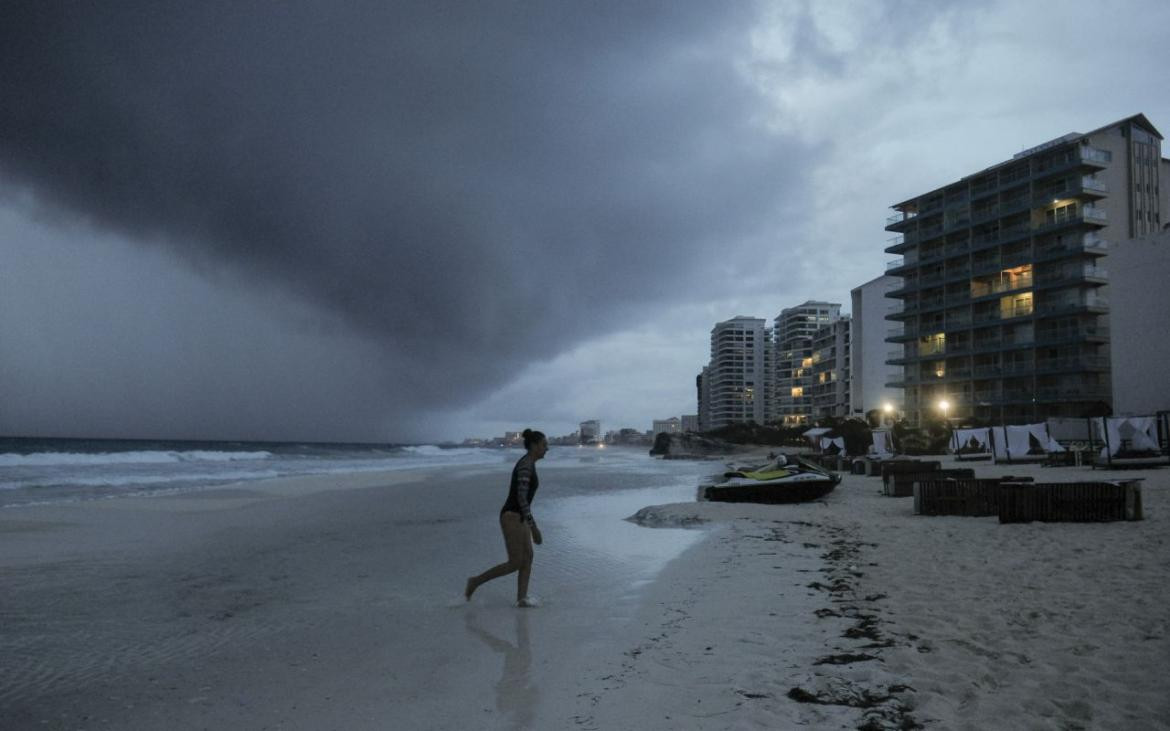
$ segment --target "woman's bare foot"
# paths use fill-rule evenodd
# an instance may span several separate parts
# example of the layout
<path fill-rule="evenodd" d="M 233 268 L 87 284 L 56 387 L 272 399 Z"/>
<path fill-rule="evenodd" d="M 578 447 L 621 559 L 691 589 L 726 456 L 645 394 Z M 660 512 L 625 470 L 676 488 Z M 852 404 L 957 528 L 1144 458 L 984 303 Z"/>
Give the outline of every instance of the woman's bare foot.
<path fill-rule="evenodd" d="M 467 579 L 467 582 L 465 586 L 465 600 L 469 601 L 476 588 L 473 577 Z"/>

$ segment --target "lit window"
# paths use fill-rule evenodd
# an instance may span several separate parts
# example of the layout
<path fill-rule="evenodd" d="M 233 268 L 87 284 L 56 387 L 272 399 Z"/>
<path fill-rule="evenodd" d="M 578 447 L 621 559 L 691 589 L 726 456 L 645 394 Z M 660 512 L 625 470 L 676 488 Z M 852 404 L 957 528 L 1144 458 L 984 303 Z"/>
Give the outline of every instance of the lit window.
<path fill-rule="evenodd" d="M 803 397 L 803 387 L 793 387 L 791 390 L 791 397 Z"/>

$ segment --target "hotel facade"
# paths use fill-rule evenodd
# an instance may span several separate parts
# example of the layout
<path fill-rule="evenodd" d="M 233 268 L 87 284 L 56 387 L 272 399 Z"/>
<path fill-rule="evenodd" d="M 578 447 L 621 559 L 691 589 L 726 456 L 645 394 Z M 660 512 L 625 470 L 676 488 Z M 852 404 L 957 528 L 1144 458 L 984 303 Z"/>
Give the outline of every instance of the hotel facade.
<path fill-rule="evenodd" d="M 740 316 L 717 324 L 711 331 L 710 361 L 697 381 L 700 413 L 699 420 L 705 430 L 716 429 L 733 424 L 752 421 L 758 424 L 766 424 L 769 418 L 767 396 L 771 389 L 772 349 L 770 339 L 771 334 L 764 319 Z"/>
<path fill-rule="evenodd" d="M 901 256 L 887 265 L 887 274 L 902 280 L 887 296 L 900 301 L 900 308 L 886 317 L 895 323 L 887 363 L 901 367 L 901 377 L 887 385 L 904 389 L 903 409 L 914 423 L 931 416 L 973 417 L 999 423 L 1032 421 L 1052 416 L 1077 417 L 1104 412 L 1112 404 L 1108 280 L 1102 261 L 1113 246 L 1160 231 L 1167 212 L 1166 193 L 1160 185 L 1162 136 L 1142 114 L 1084 134 L 1068 134 L 947 185 L 894 205 L 886 229 L 895 234 L 885 251 Z"/>
<path fill-rule="evenodd" d="M 778 422 L 788 426 L 809 423 L 816 415 L 814 408 L 814 391 L 820 391 L 823 398 L 828 389 L 817 389 L 819 376 L 814 371 L 814 339 L 820 330 L 840 319 L 841 304 L 810 300 L 794 307 L 784 309 L 774 320 L 773 335 L 775 343 L 775 370 L 772 398 L 773 405 L 768 422 Z"/>

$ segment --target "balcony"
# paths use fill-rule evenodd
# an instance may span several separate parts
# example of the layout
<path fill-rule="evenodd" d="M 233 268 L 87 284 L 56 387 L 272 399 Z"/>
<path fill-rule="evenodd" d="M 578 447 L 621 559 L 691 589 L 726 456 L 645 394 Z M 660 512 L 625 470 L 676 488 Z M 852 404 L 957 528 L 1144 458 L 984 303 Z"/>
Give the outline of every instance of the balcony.
<path fill-rule="evenodd" d="M 1032 374 L 1035 370 L 1035 366 L 1033 362 L 1029 360 L 1013 360 L 1011 361 L 1006 361 L 1000 365 L 1000 370 L 1003 375 L 1008 376 L 1017 376 L 1025 374 Z"/>
<path fill-rule="evenodd" d="M 1086 265 L 1082 267 L 1058 269 L 1054 271 L 1042 271 L 1037 274 L 1036 281 L 1038 286 L 1048 287 L 1061 286 L 1086 282 L 1091 282 L 1101 284 L 1107 283 L 1108 279 L 1107 269 L 1092 265 Z"/>
<path fill-rule="evenodd" d="M 971 218 L 973 224 L 984 222 L 998 217 L 1000 209 L 998 204 L 987 206 L 972 211 Z"/>
<path fill-rule="evenodd" d="M 1054 260 L 1070 256 L 1087 254 L 1098 255 L 1107 255 L 1109 248 L 1108 241 L 1096 238 L 1087 238 L 1086 240 L 1073 242 L 1053 243 L 1041 246 L 1036 253 L 1035 260 L 1040 261 Z"/>
<path fill-rule="evenodd" d="M 1107 167 L 1111 160 L 1111 152 L 1082 145 L 1079 149 L 1079 158 L 1081 162 L 1086 162 L 1101 167 Z"/>
<path fill-rule="evenodd" d="M 918 239 L 921 241 L 941 234 L 943 230 L 942 224 L 933 224 L 935 225 L 926 226 L 919 229 L 918 234 Z"/>
<path fill-rule="evenodd" d="M 972 282 L 970 296 L 975 299 L 1001 294 L 1007 292 L 1029 288 L 1033 286 L 1033 279 L 1030 275 L 1026 276 L 1021 275 L 992 282 Z"/>
<path fill-rule="evenodd" d="M 1014 303 L 1005 307 L 1001 307 L 1000 314 L 1002 320 L 1007 320 L 1015 318 L 1024 317 L 1032 315 L 1034 310 L 1031 302 Z"/>
<path fill-rule="evenodd" d="M 1035 371 L 1044 373 L 1065 372 L 1100 371 L 1110 369 L 1110 364 L 1108 358 L 1097 356 L 1080 356 L 1080 357 L 1057 359 L 1044 359 L 1036 362 Z"/>
<path fill-rule="evenodd" d="M 1060 171 L 1086 165 L 1101 168 L 1107 167 L 1111 161 L 1111 152 L 1085 146 L 1079 146 L 1066 158 L 1051 160 L 1036 164 L 1034 172 L 1035 177 L 1047 177 Z"/>
<path fill-rule="evenodd" d="M 1099 222 L 1105 224 L 1107 223 L 1108 219 L 1106 210 L 1094 207 L 1086 206 L 1082 208 L 1081 216 L 1086 220 L 1089 221 Z"/>
<path fill-rule="evenodd" d="M 887 262 L 886 267 L 886 271 L 889 272 L 893 270 L 902 268 L 905 264 L 903 257 Z"/>
<path fill-rule="evenodd" d="M 972 396 L 974 403 L 981 405 L 988 405 L 999 402 L 1001 395 L 998 390 L 981 390 L 973 392 Z"/>
<path fill-rule="evenodd" d="M 944 279 L 944 274 L 940 271 L 937 271 L 923 274 L 919 277 L 919 286 L 924 287 L 934 284 L 940 284 Z"/>
<path fill-rule="evenodd" d="M 1086 323 L 1079 326 L 1050 328 L 1039 328 L 1036 333 L 1036 344 L 1051 344 L 1065 342 L 1072 342 L 1088 340 L 1103 340 L 1109 337 L 1109 326 L 1093 323 Z"/>
<path fill-rule="evenodd" d="M 969 316 L 953 316 L 946 319 L 944 330 L 953 330 L 966 329 L 971 327 L 972 321 Z"/>
<path fill-rule="evenodd" d="M 1019 223 L 1014 225 L 1003 227 L 996 231 L 983 232 L 973 236 L 971 247 L 972 251 L 984 249 L 994 245 L 1006 243 L 1025 237 L 1031 234 L 1033 230 L 1031 224 Z"/>
<path fill-rule="evenodd" d="M 975 366 L 973 369 L 973 374 L 975 378 L 999 378 L 1002 374 L 1002 367 L 998 364 L 991 365 L 985 365 Z"/>
<path fill-rule="evenodd" d="M 927 249 L 919 249 L 919 262 L 923 263 L 935 261 L 943 259 L 945 255 L 942 246 L 937 246 Z"/>
<path fill-rule="evenodd" d="M 1039 388 L 1035 391 L 1035 401 L 1042 402 L 1051 402 L 1070 401 L 1074 402 L 1093 401 L 1103 401 L 1109 399 L 1109 389 L 1097 386 L 1087 386 L 1071 388 L 1067 387 Z"/>
<path fill-rule="evenodd" d="M 974 352 L 1001 350 L 1004 342 L 1001 338 L 981 338 L 973 341 L 972 346 Z"/>
<path fill-rule="evenodd" d="M 1081 186 L 1084 191 L 1090 191 L 1100 193 L 1107 193 L 1109 189 L 1105 182 L 1087 176 L 1081 178 Z"/>
<path fill-rule="evenodd" d="M 1048 303 L 1040 305 L 1036 309 L 1037 315 L 1041 317 L 1048 317 L 1081 312 L 1090 312 L 1102 314 L 1108 311 L 1108 299 L 1103 297 L 1097 297 L 1092 301 L 1079 301 Z"/>
<path fill-rule="evenodd" d="M 997 258 L 977 262 L 973 264 L 971 271 L 972 275 L 976 276 L 996 273 L 1000 271 L 1004 268 L 1000 260 Z"/>

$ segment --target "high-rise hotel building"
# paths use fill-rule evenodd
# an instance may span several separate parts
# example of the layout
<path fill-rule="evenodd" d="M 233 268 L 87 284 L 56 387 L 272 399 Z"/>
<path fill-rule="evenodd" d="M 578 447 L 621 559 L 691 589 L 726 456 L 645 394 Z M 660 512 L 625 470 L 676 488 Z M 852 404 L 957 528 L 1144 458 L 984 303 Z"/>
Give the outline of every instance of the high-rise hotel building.
<path fill-rule="evenodd" d="M 898 204 L 886 228 L 897 235 L 885 251 L 902 256 L 888 265 L 887 273 L 903 280 L 888 296 L 901 300 L 901 309 L 886 318 L 902 323 L 903 332 L 887 339 L 896 346 L 888 362 L 902 366 L 901 380 L 890 385 L 904 387 L 906 415 L 915 422 L 932 415 L 975 417 L 1001 423 L 1097 413 L 1111 404 L 1107 277 L 1101 262 L 1112 246 L 1162 229 L 1167 195 L 1160 187 L 1161 135 L 1143 115 L 1136 115 L 1086 134 L 1072 133 L 1025 151 L 1004 162 Z"/>
<path fill-rule="evenodd" d="M 812 384 L 810 390 L 812 398 L 812 413 L 814 419 L 850 416 L 852 378 L 851 374 L 852 320 L 849 315 L 844 315 L 816 331 L 812 341 Z"/>
<path fill-rule="evenodd" d="M 814 338 L 820 329 L 840 319 L 841 304 L 817 301 L 807 301 L 800 305 L 782 310 L 774 320 L 775 362 L 774 390 L 772 399 L 774 406 L 768 420 L 790 425 L 808 423 L 814 416 L 814 386 L 820 386 L 819 375 L 814 373 Z M 824 397 L 829 389 L 819 388 Z"/>
<path fill-rule="evenodd" d="M 700 421 L 705 429 L 717 429 L 731 424 L 751 421 L 764 425 L 768 419 L 768 393 L 771 386 L 771 334 L 764 319 L 741 316 L 716 324 L 711 333 L 711 356 L 709 365 L 704 369 L 698 384 L 700 396 Z"/>

